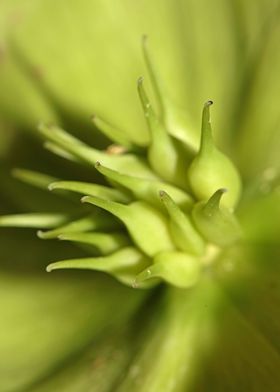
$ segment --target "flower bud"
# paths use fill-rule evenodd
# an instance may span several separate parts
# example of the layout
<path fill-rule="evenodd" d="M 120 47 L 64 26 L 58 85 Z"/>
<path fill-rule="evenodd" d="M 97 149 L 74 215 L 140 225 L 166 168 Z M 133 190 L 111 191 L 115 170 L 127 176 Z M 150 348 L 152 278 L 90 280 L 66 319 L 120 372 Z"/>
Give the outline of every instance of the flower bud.
<path fill-rule="evenodd" d="M 197 155 L 194 159 L 188 171 L 188 175 L 191 188 L 195 195 L 200 200 L 207 200 L 217 189 L 224 188 L 228 188 L 228 193 L 223 199 L 222 204 L 232 209 L 236 204 L 239 198 L 241 189 L 241 181 L 238 173 L 231 161 L 215 147 L 212 136 L 209 108 L 213 101 L 208 101 L 204 106 L 202 118 L 202 125 L 200 149 Z"/>

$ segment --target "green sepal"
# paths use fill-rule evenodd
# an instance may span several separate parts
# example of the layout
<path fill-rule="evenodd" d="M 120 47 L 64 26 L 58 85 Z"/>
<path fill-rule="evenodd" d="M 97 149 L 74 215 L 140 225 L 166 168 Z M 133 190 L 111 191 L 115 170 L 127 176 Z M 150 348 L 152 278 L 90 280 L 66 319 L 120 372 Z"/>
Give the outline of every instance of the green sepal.
<path fill-rule="evenodd" d="M 107 255 L 116 251 L 119 249 L 129 245 L 130 243 L 128 236 L 123 233 L 103 233 L 99 232 L 89 233 L 85 233 L 68 233 L 59 235 L 58 238 L 61 240 L 75 242 L 92 246 L 102 255 Z"/>
<path fill-rule="evenodd" d="M 189 211 L 193 203 L 193 199 L 187 193 L 180 189 L 170 184 L 159 181 L 130 176 L 108 168 L 104 166 L 98 161 L 95 166 L 98 171 L 111 180 L 115 183 L 129 190 L 133 195 L 137 199 L 139 199 L 150 203 L 156 207 L 162 209 L 162 204 L 158 198 L 158 194 L 161 189 L 165 189 L 169 193 L 170 193 L 178 205 L 184 210 Z"/>
<path fill-rule="evenodd" d="M 222 204 L 230 208 L 233 208 L 239 200 L 241 189 L 241 182 L 239 174 L 231 161 L 222 153 L 216 148 L 212 136 L 209 107 L 212 105 L 213 101 L 207 101 L 203 107 L 200 150 L 194 159 L 188 171 L 189 182 L 192 190 L 197 198 L 200 200 L 207 200 L 218 189 L 224 188 L 228 189 L 228 194 L 223 199 Z"/>
<path fill-rule="evenodd" d="M 136 275 L 150 264 L 150 260 L 135 248 L 131 247 L 126 247 L 108 256 L 104 257 L 88 258 L 64 260 L 52 263 L 47 266 L 47 272 L 59 269 L 86 269 L 105 272 L 113 276 L 122 283 L 132 287 Z M 141 287 L 148 287 L 149 283 Z"/>
<path fill-rule="evenodd" d="M 209 241 L 221 247 L 226 247 L 231 245 L 240 239 L 241 235 L 241 228 L 234 214 L 227 208 L 220 205 L 222 195 L 227 191 L 224 189 L 218 189 L 207 202 L 200 202 L 196 204 L 192 212 L 193 219 L 197 228 L 207 241 Z"/>
<path fill-rule="evenodd" d="M 161 190 L 159 194 L 160 194 L 160 198 L 166 209 L 169 215 L 170 219 L 170 230 L 173 240 L 176 245 L 180 250 L 188 252 L 192 254 L 199 255 L 203 254 L 205 247 L 205 243 L 203 239 L 196 229 L 193 225 L 190 219 L 180 208 L 169 195 L 165 191 Z"/>
<path fill-rule="evenodd" d="M 148 150 L 148 161 L 155 172 L 163 179 L 185 189 L 188 189 L 188 183 L 186 173 L 186 169 L 188 161 L 188 157 L 187 150 L 185 150 L 183 145 L 177 140 L 172 138 L 168 133 L 165 127 L 157 117 L 145 92 L 143 85 L 143 78 L 138 79 L 138 90 L 143 109 L 151 134 L 151 141 Z"/>
<path fill-rule="evenodd" d="M 174 252 L 162 252 L 155 256 L 154 260 L 154 264 L 148 267 L 137 276 L 134 283 L 134 287 L 141 287 L 142 283 L 151 280 L 157 281 L 159 279 L 179 288 L 189 288 L 196 284 L 200 276 L 201 269 L 201 265 L 199 261 L 196 257 L 183 253 L 172 251 Z"/>
<path fill-rule="evenodd" d="M 86 196 L 82 200 L 82 202 L 86 202 L 104 209 L 119 218 L 126 226 L 133 240 L 144 253 L 152 257 L 159 252 L 165 250 L 172 250 L 174 247 L 168 228 L 168 223 L 164 215 L 145 202 L 139 201 L 134 202 L 129 205 L 125 205 L 95 197 Z"/>

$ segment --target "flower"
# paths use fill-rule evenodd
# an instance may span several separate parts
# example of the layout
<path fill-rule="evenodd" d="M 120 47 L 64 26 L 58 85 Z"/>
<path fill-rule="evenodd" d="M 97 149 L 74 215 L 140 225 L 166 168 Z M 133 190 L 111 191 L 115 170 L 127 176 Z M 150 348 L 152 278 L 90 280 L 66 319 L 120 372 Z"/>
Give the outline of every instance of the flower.
<path fill-rule="evenodd" d="M 278 2 L 257 3 L 255 19 L 247 15 L 252 5 L 213 3 L 171 2 L 131 5 L 124 1 L 114 6 L 108 2 L 57 2 L 55 14 L 53 1 L 32 2 L 18 7 L 18 13 L 8 14 L 15 30 L 4 53 L 2 85 L 13 83 L 12 93 L 1 105 L 4 126 L 35 128 L 33 120 L 45 120 L 38 128 L 47 148 L 70 163 L 61 160 L 49 161 L 48 175 L 41 151 L 32 160 L 31 145 L 27 145 L 29 169 L 14 169 L 14 176 L 26 184 L 22 188 L 3 174 L 4 192 L 32 213 L 5 215 L 0 218 L 1 226 L 39 227 L 38 236 L 42 239 L 54 239 L 81 244 L 81 251 L 67 245 L 50 243 L 44 249 L 56 259 L 46 267 L 48 271 L 62 268 L 91 269 L 110 273 L 122 285 L 99 273 L 59 272 L 49 275 L 31 273 L 33 266 L 23 278 L 17 277 L 23 266 L 18 266 L 4 276 L 3 292 L 8 292 L 6 325 L 2 382 L 5 390 L 125 391 L 278 390 L 278 280 L 279 224 L 278 153 L 279 137 L 276 132 L 279 113 L 275 100 L 278 80 L 274 75 L 278 9 Z M 198 100 L 211 92 L 217 108 L 214 130 L 219 129 L 221 133 L 212 132 L 210 120 L 211 101 L 206 101 L 202 115 L 201 140 L 198 123 Z M 95 143 L 85 143 L 90 134 L 74 131 L 75 127 L 94 107 Z M 23 258 L 32 253 L 38 259 L 37 242 L 20 245 Z M 138 22 L 139 8 L 149 36 L 143 38 L 141 55 Z M 16 231 L 11 240 L 14 248 L 20 236 Z M 144 71 L 144 78 L 138 79 L 138 103 L 135 82 Z M 82 206 L 75 193 L 85 195 Z M 19 97 L 24 97 L 23 107 L 18 107 Z M 88 168 L 75 169 L 81 163 L 86 163 Z M 186 46 L 190 59 L 184 59 Z M 103 44 L 107 33 L 110 40 Z"/>

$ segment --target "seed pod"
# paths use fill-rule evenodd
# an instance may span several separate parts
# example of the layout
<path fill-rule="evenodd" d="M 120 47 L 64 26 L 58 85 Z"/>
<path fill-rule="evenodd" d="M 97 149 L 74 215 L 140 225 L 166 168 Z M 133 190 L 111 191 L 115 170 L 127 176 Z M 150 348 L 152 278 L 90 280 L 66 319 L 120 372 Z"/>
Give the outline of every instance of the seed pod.
<path fill-rule="evenodd" d="M 224 189 L 218 189 L 207 202 L 201 202 L 197 203 L 192 212 L 194 223 L 195 221 L 196 226 L 205 239 L 219 246 L 224 247 L 231 245 L 239 239 L 241 235 L 241 230 L 238 221 L 230 210 L 224 207 L 220 206 L 221 197 L 227 191 Z"/>
<path fill-rule="evenodd" d="M 241 189 L 241 181 L 238 173 L 231 161 L 215 147 L 212 136 L 209 108 L 213 101 L 208 101 L 204 106 L 202 120 L 201 140 L 200 149 L 197 156 L 194 159 L 189 169 L 188 174 L 191 189 L 199 200 L 207 200 L 217 189 L 224 188 L 228 188 L 228 193 L 223 199 L 222 204 L 232 209 L 236 204 L 239 198 Z"/>

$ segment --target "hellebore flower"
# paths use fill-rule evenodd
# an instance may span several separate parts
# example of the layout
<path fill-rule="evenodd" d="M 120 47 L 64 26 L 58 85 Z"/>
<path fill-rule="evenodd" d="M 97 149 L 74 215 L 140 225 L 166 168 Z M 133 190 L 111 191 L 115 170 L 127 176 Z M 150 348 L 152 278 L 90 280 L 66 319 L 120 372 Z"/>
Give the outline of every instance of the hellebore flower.
<path fill-rule="evenodd" d="M 194 391 L 278 391 L 280 383 L 279 244 L 280 215 L 279 204 L 279 84 L 279 2 L 203 1 L 149 1 L 134 2 L 39 0 L 13 3 L 3 1 L 0 98 L 2 156 L 1 183 L 2 214 L 0 218 L 3 267 L 1 279 L 0 391 L 184 392 Z M 49 153 L 43 152 L 34 134 L 40 137 Z M 36 240 L 23 228 L 38 229 Z M 86 121 L 92 113 L 92 130 Z M 13 179 L 6 173 L 13 166 Z"/>

